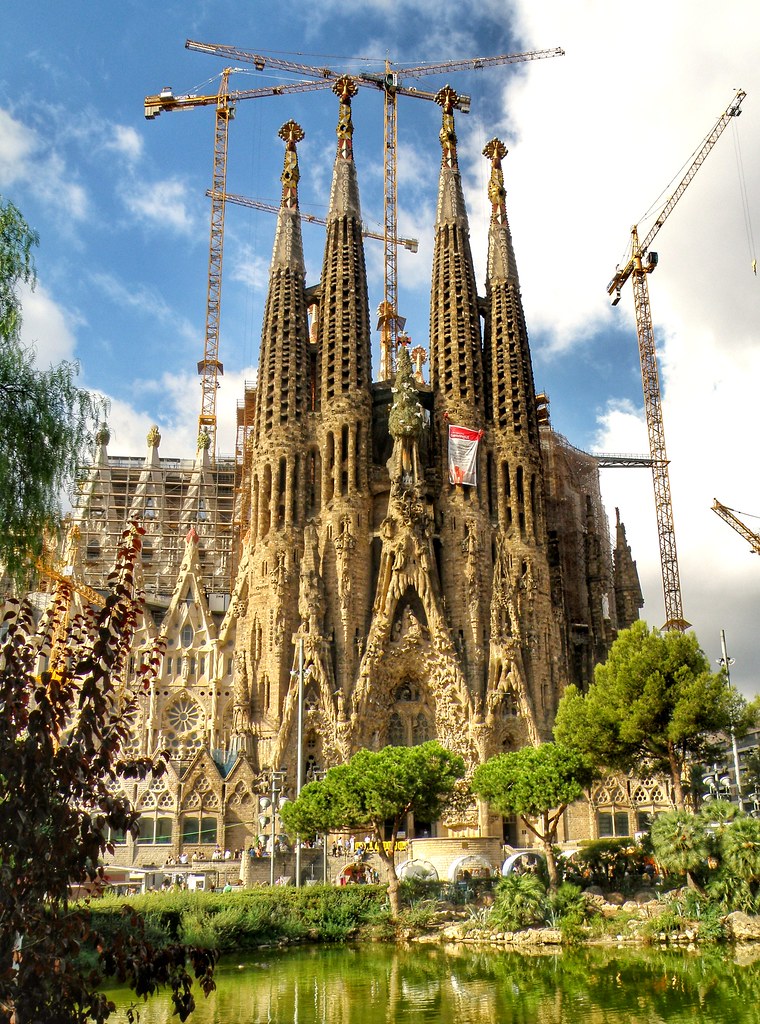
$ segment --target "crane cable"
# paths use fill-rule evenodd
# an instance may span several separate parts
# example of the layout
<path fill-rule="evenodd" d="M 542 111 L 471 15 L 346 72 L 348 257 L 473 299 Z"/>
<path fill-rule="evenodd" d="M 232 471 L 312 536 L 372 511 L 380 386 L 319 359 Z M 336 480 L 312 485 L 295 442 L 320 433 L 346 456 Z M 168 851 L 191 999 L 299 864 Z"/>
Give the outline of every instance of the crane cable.
<path fill-rule="evenodd" d="M 745 229 L 753 273 L 757 276 L 757 261 L 746 185 L 741 148 L 737 127 L 734 122 L 733 131 L 734 147 L 738 173 L 740 194 L 742 203 Z"/>

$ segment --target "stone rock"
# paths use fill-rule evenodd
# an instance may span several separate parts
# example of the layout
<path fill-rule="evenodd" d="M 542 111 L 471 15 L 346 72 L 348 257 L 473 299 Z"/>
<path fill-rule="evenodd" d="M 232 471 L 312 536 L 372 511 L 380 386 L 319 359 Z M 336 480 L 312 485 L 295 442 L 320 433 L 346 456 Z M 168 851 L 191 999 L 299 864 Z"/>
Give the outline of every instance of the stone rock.
<path fill-rule="evenodd" d="M 625 904 L 626 900 L 624 896 L 620 892 L 615 892 L 609 894 L 606 898 L 606 902 L 611 905 L 621 907 Z"/>
<path fill-rule="evenodd" d="M 656 893 L 650 890 L 640 890 L 635 893 L 633 898 L 637 904 L 643 904 L 652 902 L 656 902 L 658 898 Z"/>
<path fill-rule="evenodd" d="M 748 915 L 740 911 L 736 911 L 729 914 L 725 919 L 725 926 L 728 938 L 734 941 L 760 941 L 760 917 Z"/>

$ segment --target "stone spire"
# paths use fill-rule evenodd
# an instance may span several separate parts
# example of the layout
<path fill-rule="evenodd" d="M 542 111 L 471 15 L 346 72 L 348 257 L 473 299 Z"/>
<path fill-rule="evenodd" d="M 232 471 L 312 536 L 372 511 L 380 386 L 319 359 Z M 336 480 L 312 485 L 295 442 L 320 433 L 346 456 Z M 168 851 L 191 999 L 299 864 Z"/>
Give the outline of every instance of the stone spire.
<path fill-rule="evenodd" d="M 531 359 L 508 220 L 501 162 L 507 151 L 502 141 L 493 138 L 482 151 L 492 164 L 488 192 L 492 206 L 487 265 L 484 358 L 488 454 L 488 492 L 490 520 L 497 523 L 493 538 L 497 552 L 492 591 L 489 667 L 486 705 L 496 718 L 504 701 L 516 700 L 531 742 L 549 737 L 561 674 L 557 659 L 561 644 L 551 598 L 543 471 Z"/>
<path fill-rule="evenodd" d="M 614 587 L 617 623 L 617 629 L 629 628 L 639 617 L 639 611 L 644 604 L 636 563 L 632 556 L 631 548 L 627 540 L 625 526 L 621 520 L 619 509 L 616 507 L 616 542 L 614 552 Z"/>
<path fill-rule="evenodd" d="M 482 153 L 492 162 L 488 193 L 492 208 L 489 237 L 486 288 L 487 312 L 484 336 L 484 365 L 486 381 L 486 419 L 501 431 L 508 431 L 514 438 L 521 437 L 532 448 L 538 449 L 538 425 L 532 367 L 512 240 L 505 205 L 505 193 L 501 162 L 507 152 L 503 143 L 494 137 L 485 147 Z"/>
<path fill-rule="evenodd" d="M 299 124 L 290 120 L 278 131 L 286 146 L 284 168 L 281 178 L 283 185 L 281 206 L 279 211 L 270 272 L 269 288 L 264 317 L 260 355 L 254 435 L 255 441 L 259 443 L 279 432 L 292 430 L 293 425 L 301 420 L 305 412 L 308 374 L 308 325 L 305 295 L 305 273 L 297 190 L 299 172 L 296 145 L 305 135 Z"/>
<path fill-rule="evenodd" d="M 457 93 L 447 85 L 437 94 L 436 99 L 443 109 L 443 122 L 440 137 L 442 148 L 433 262 L 430 325 L 430 362 L 431 384 L 439 399 L 437 406 L 441 414 L 447 414 L 453 420 L 469 427 L 480 427 L 482 419 L 482 382 L 481 341 L 477 292 L 469 239 L 469 227 L 457 159 L 453 111 L 457 101 Z"/>
<path fill-rule="evenodd" d="M 335 82 L 333 90 L 339 98 L 338 143 L 333 173 L 321 283 L 321 301 L 317 340 L 320 364 L 319 399 L 323 406 L 341 396 L 366 388 L 368 396 L 371 380 L 371 347 L 368 296 L 361 226 L 361 213 L 356 169 L 353 158 L 353 125 L 351 115 L 351 100 L 357 91 L 356 83 L 345 75 Z"/>

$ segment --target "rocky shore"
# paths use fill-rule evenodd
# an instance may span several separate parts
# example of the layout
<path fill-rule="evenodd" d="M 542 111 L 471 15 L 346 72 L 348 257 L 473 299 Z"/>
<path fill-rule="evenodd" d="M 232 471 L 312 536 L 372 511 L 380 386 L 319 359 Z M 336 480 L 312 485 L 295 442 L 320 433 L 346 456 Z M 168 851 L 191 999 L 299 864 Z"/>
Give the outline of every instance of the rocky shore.
<path fill-rule="evenodd" d="M 698 922 L 681 916 L 669 927 L 657 930 L 655 923 L 677 900 L 682 891 L 676 890 L 661 895 L 645 889 L 629 898 L 619 893 L 604 894 L 601 889 L 591 887 L 583 895 L 605 922 L 602 929 L 583 926 L 573 931 L 571 938 L 558 927 L 531 927 L 511 932 L 491 928 L 487 922 L 487 907 L 475 916 L 472 911 L 443 907 L 422 932 L 415 933 L 411 930 L 400 938 L 418 944 L 457 943 L 537 950 L 573 944 L 612 946 L 648 944 L 687 947 L 717 940 L 712 936 L 708 941 Z M 760 917 L 735 910 L 721 918 L 722 940 L 732 944 L 760 943 Z"/>

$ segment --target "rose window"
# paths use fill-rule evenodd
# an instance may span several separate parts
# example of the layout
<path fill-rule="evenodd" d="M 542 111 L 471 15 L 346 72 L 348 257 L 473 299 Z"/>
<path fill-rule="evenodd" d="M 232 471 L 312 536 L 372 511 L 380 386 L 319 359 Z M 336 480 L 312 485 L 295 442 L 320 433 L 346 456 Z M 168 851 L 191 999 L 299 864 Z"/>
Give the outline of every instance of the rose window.
<path fill-rule="evenodd" d="M 190 756 L 203 745 L 203 718 L 201 708 L 190 699 L 185 698 L 177 701 L 168 708 L 166 714 L 166 727 L 163 732 L 163 745 L 174 752 L 174 756 Z"/>
<path fill-rule="evenodd" d="M 198 728 L 200 724 L 201 714 L 199 706 L 190 700 L 184 699 L 176 702 L 170 707 L 167 713 L 167 717 L 170 727 L 178 732 L 190 731 Z"/>

